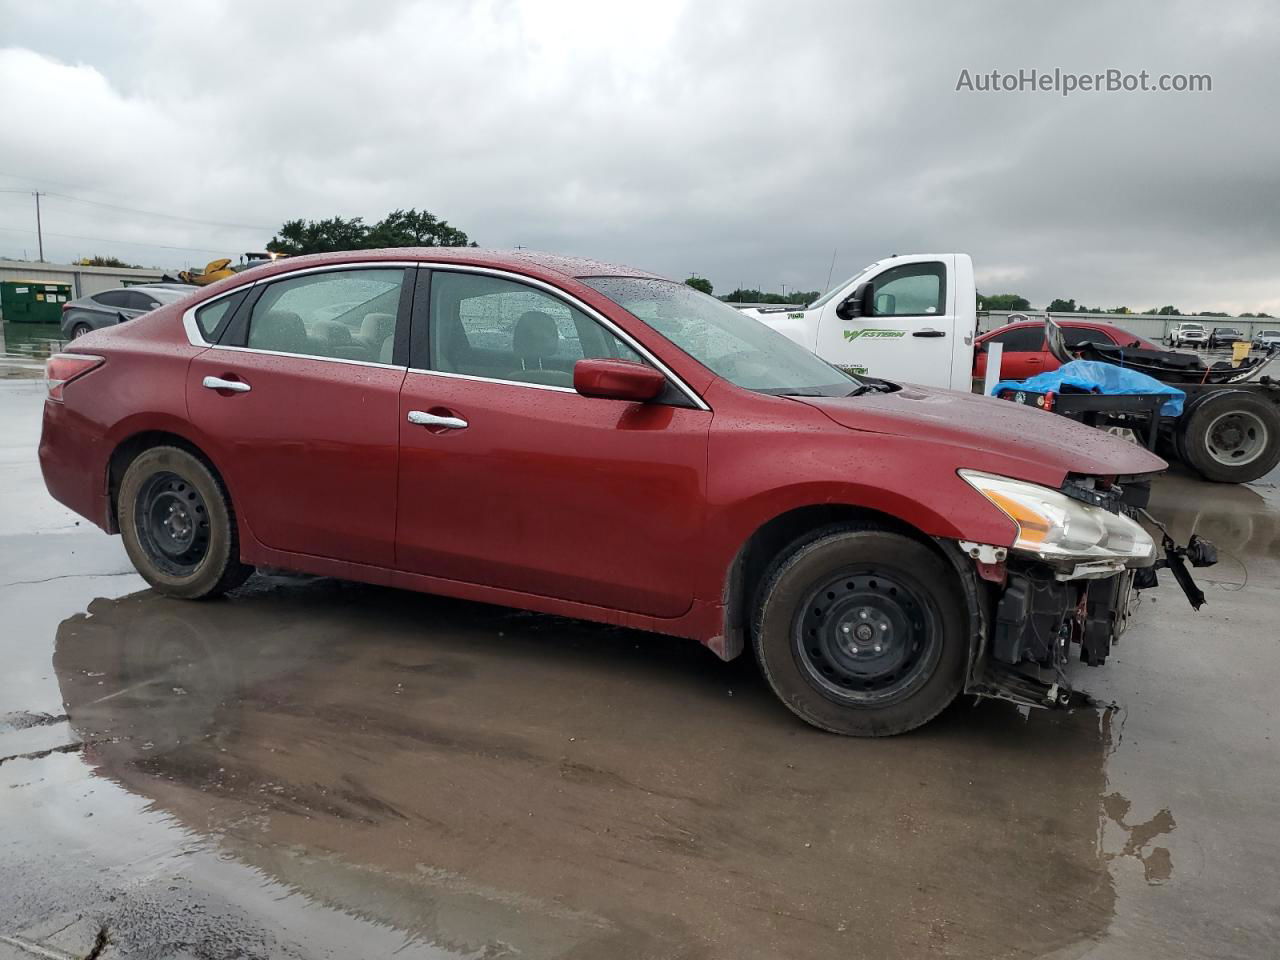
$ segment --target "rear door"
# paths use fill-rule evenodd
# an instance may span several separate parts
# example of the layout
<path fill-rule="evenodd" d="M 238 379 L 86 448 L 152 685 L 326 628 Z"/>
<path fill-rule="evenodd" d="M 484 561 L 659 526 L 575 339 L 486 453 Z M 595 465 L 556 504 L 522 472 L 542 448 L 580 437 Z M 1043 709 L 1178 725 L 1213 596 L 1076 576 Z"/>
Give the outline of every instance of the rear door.
<path fill-rule="evenodd" d="M 939 257 L 898 257 L 884 262 L 883 268 L 863 281 L 872 283 L 872 314 L 846 320 L 835 313 L 843 297 L 832 298 L 822 308 L 818 322 L 817 355 L 852 373 L 950 388 L 957 337 L 971 335 L 972 330 L 957 331 L 955 283 L 949 282 L 954 256 Z"/>
<path fill-rule="evenodd" d="M 481 271 L 437 270 L 418 284 L 411 368 L 405 380 L 397 418 L 400 440 L 396 567 L 415 574 L 662 617 L 682 615 L 692 604 L 693 571 L 705 520 L 705 481 L 710 410 L 674 390 L 671 402 L 636 403 L 580 396 L 572 387 L 573 363 L 585 357 L 609 357 L 655 364 L 634 341 L 547 285 Z"/>
<path fill-rule="evenodd" d="M 193 358 L 186 387 L 190 417 L 216 447 L 215 457 L 226 468 L 237 510 L 259 542 L 278 550 L 387 567 L 394 562 L 399 392 L 405 377 L 408 320 L 415 270 L 398 265 L 368 264 L 306 271 L 269 280 L 255 287 L 220 333 L 218 344 Z M 399 356 L 396 337 L 398 316 L 402 325 Z"/>

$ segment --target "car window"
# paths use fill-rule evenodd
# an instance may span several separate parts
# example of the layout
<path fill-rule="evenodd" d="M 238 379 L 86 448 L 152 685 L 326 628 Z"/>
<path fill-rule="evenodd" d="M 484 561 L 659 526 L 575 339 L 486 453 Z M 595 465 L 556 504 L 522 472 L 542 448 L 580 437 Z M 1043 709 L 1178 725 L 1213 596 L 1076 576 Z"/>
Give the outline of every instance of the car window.
<path fill-rule="evenodd" d="M 638 354 L 595 320 L 550 294 L 524 284 L 485 275 L 435 271 L 430 283 L 430 348 L 429 369 L 493 379 L 572 387 L 574 363 L 583 358 L 613 358 L 644 362 Z"/>
<path fill-rule="evenodd" d="M 846 396 L 862 385 L 860 381 L 829 364 L 779 332 L 715 298 L 681 283 L 645 277 L 589 277 L 581 279 L 706 367 L 737 386 L 762 393 L 796 396 Z"/>
<path fill-rule="evenodd" d="M 1065 344 L 1069 348 L 1074 348 L 1086 343 L 1095 343 L 1110 346 L 1114 345 L 1116 341 L 1104 331 L 1087 328 L 1076 328 L 1066 327 L 1063 331 Z"/>
<path fill-rule="evenodd" d="M 250 316 L 246 347 L 292 354 L 356 361 L 390 363 L 404 275 L 403 268 L 368 268 L 320 272 L 286 279 L 268 284 L 254 305 Z"/>
<path fill-rule="evenodd" d="M 147 311 L 153 309 L 159 305 L 158 301 L 148 294 L 135 290 L 127 291 L 128 307 L 132 309 Z"/>
<path fill-rule="evenodd" d="M 104 291 L 94 295 L 93 299 L 100 304 L 115 308 L 129 308 L 131 305 L 131 292 L 123 289 Z"/>
<path fill-rule="evenodd" d="M 213 342 L 216 334 L 225 321 L 229 319 L 246 295 L 245 290 L 237 293 L 225 296 L 196 310 L 195 317 L 196 323 L 206 341 Z"/>
<path fill-rule="evenodd" d="M 945 313 L 945 267 L 940 261 L 902 265 L 886 271 L 874 278 L 872 300 L 874 316 L 914 316 L 939 315 Z"/>
<path fill-rule="evenodd" d="M 1044 344 L 1044 335 L 1043 328 L 1039 326 L 1021 327 L 1003 331 L 991 337 L 988 343 L 997 342 L 1001 344 L 1004 352 L 1040 352 Z"/>

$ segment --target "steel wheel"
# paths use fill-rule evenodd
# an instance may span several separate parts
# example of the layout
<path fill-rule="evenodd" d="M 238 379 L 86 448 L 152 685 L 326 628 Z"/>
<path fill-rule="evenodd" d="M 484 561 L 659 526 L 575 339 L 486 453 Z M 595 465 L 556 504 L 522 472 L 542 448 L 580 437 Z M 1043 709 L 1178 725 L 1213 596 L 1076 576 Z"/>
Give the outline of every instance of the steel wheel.
<path fill-rule="evenodd" d="M 892 702 L 910 694 L 930 673 L 940 654 L 938 616 L 929 603 L 901 578 L 870 569 L 864 572 L 851 572 L 828 581 L 811 592 L 801 608 L 793 634 L 795 654 L 811 681 L 829 697 L 852 704 L 869 705 Z"/>
<path fill-rule="evenodd" d="M 1206 430 L 1206 450 L 1215 461 L 1226 466 L 1238 466 L 1250 463 L 1262 455 L 1268 446 L 1269 434 L 1266 424 L 1255 414 L 1246 410 L 1232 410 L 1220 414 L 1211 421 Z"/>
<path fill-rule="evenodd" d="M 207 554 L 209 543 L 209 524 L 207 508 L 201 495 L 192 484 L 172 472 L 157 472 L 149 477 L 138 491 L 134 515 L 137 538 L 149 558 L 159 569 L 172 576 L 187 576 L 195 572 Z"/>

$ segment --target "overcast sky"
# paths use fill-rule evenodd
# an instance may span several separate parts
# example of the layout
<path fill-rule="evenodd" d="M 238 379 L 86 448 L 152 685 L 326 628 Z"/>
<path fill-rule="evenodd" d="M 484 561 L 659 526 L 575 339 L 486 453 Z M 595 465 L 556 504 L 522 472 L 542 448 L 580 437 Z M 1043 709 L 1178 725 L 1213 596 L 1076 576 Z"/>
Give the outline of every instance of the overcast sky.
<path fill-rule="evenodd" d="M 1057 295 L 1104 306 L 1280 311 L 1280 5 L 1273 3 L 929 3 L 677 2 L 528 2 L 68 3 L 0 0 L 0 192 L 0 220 L 0 256 L 36 255 L 31 188 L 51 193 L 43 203 L 46 260 L 101 253 L 147 264 L 180 266 L 261 248 L 284 219 L 359 215 L 372 222 L 395 207 L 426 208 L 468 232 L 481 246 L 522 246 L 622 261 L 678 278 L 697 272 L 723 293 L 735 287 L 824 289 L 835 253 L 834 281 L 889 253 L 965 251 L 973 255 L 983 292 L 1020 292 L 1039 307 Z M 1210 74 L 1211 93 L 957 93 L 959 75 L 1020 69 Z M 168 215 L 160 217 L 65 199 L 54 194 Z"/>

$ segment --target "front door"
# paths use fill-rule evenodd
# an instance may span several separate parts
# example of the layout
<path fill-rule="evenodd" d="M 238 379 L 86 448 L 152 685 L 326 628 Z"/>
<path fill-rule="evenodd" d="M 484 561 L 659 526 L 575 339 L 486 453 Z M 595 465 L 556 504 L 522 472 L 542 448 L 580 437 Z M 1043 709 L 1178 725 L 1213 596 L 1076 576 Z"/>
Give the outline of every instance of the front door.
<path fill-rule="evenodd" d="M 863 374 L 892 380 L 946 387 L 951 386 L 953 353 L 957 338 L 971 331 L 957 331 L 955 284 L 948 284 L 948 263 L 939 259 L 897 258 L 867 281 L 872 285 L 871 314 L 845 320 L 835 314 L 841 298 L 834 298 L 823 307 L 818 323 L 818 355 L 856 375 Z"/>
<path fill-rule="evenodd" d="M 644 361 L 625 341 L 587 314 L 546 289 L 480 273 L 435 271 L 430 278 L 430 339 L 418 336 L 420 311 L 415 311 L 414 356 L 399 400 L 400 455 L 396 566 L 409 572 L 662 617 L 678 617 L 691 607 L 694 562 L 703 529 L 709 411 L 669 402 L 636 403 L 583 397 L 572 389 L 573 363 L 587 356 Z"/>
<path fill-rule="evenodd" d="M 188 370 L 187 395 L 190 419 L 212 440 L 214 458 L 225 465 L 239 512 L 259 542 L 279 550 L 387 567 L 394 561 L 399 395 L 406 368 L 393 362 L 394 336 L 398 313 L 406 324 L 413 271 L 401 268 L 367 267 L 308 273 L 276 280 L 254 291 L 218 344 L 195 357 Z"/>

